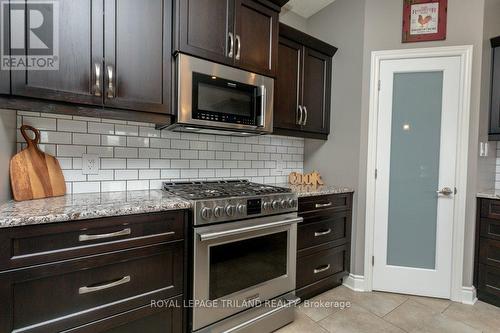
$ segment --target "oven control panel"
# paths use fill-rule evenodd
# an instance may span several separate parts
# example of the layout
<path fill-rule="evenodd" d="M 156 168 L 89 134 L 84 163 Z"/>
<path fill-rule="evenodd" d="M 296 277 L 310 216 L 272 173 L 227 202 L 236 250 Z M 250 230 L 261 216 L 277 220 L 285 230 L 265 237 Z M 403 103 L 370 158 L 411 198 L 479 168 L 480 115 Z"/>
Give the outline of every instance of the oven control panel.
<path fill-rule="evenodd" d="M 253 217 L 257 217 L 282 213 L 295 212 L 298 210 L 298 200 L 296 194 L 281 194 L 276 195 L 248 198 L 237 198 L 208 200 L 196 202 L 194 212 L 194 221 L 195 225 L 215 223 L 243 219 Z"/>

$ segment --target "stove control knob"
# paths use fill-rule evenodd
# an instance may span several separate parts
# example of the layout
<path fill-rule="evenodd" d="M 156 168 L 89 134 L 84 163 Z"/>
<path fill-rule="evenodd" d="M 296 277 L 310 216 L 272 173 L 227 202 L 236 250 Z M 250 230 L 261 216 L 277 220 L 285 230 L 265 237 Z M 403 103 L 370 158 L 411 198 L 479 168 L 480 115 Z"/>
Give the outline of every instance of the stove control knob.
<path fill-rule="evenodd" d="M 297 203 L 297 200 L 295 199 L 289 199 L 288 201 L 288 205 L 291 209 L 292 208 L 296 207 Z"/>
<path fill-rule="evenodd" d="M 280 205 L 282 209 L 286 209 L 288 207 L 288 203 L 287 200 L 284 199 L 280 201 Z"/>
<path fill-rule="evenodd" d="M 238 204 L 237 209 L 238 213 L 241 215 L 245 214 L 246 212 L 246 205 L 242 204 Z M 265 203 L 264 204 L 265 206 Z"/>
<path fill-rule="evenodd" d="M 271 202 L 266 201 L 266 202 L 263 203 L 263 209 L 266 211 L 270 209 L 271 209 Z"/>
<path fill-rule="evenodd" d="M 211 218 L 212 214 L 212 209 L 207 207 L 205 207 L 201 209 L 201 215 L 203 219 L 207 220 Z"/>
<path fill-rule="evenodd" d="M 235 215 L 236 211 L 236 206 L 232 205 L 227 205 L 225 210 L 227 215 L 231 217 Z"/>
<path fill-rule="evenodd" d="M 214 217 L 218 218 L 222 216 L 224 212 L 224 211 L 223 207 L 219 206 L 218 206 L 214 208 Z"/>
<path fill-rule="evenodd" d="M 279 208 L 280 208 L 280 201 L 278 200 L 274 200 L 272 203 L 272 209 L 275 210 Z"/>

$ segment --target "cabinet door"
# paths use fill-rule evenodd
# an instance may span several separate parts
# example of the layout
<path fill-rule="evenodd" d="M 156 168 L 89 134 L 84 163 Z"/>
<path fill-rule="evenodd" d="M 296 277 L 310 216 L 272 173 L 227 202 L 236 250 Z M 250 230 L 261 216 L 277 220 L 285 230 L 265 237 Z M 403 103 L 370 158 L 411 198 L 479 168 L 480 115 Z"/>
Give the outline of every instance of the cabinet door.
<path fill-rule="evenodd" d="M 493 57 L 494 56 L 492 88 L 491 103 L 490 127 L 489 132 L 490 135 L 497 135 L 497 137 L 490 139 L 500 140 L 500 46 L 494 49 Z"/>
<path fill-rule="evenodd" d="M 330 110 L 331 72 L 331 58 L 328 56 L 311 49 L 305 48 L 303 63 L 303 80 L 302 85 L 303 91 L 302 104 L 305 112 L 305 116 L 303 130 L 310 132 L 329 134 Z"/>
<path fill-rule="evenodd" d="M 284 37 L 280 37 L 278 52 L 279 60 L 277 70 L 277 75 L 275 85 L 274 128 L 293 130 L 299 129 L 298 125 L 300 114 L 298 110 L 300 91 L 301 70 L 300 72 L 303 47 L 299 44 Z"/>
<path fill-rule="evenodd" d="M 31 97 L 64 102 L 97 105 L 102 105 L 102 95 L 99 88 L 102 85 L 102 77 L 96 78 L 96 66 L 102 67 L 103 50 L 102 45 L 103 14 L 102 1 L 94 0 L 83 0 L 79 1 L 58 1 L 58 12 L 59 24 L 54 37 L 58 38 L 59 62 L 59 70 L 12 70 L 12 91 L 14 95 Z M 29 56 L 29 51 L 25 45 L 15 51 Z M 97 79 L 101 79 L 98 85 L 94 84 Z M 25 28 L 25 32 L 31 31 Z M 11 47 L 11 53 L 15 50 Z"/>
<path fill-rule="evenodd" d="M 104 102 L 106 106 L 143 111 L 165 113 L 170 113 L 171 61 L 171 15 L 172 5 L 171 0 L 119 0 L 105 0 L 105 63 Z"/>
<path fill-rule="evenodd" d="M 234 58 L 234 37 L 233 33 L 234 27 L 233 20 L 234 4 L 234 0 L 176 0 L 176 6 L 179 10 L 177 29 L 178 29 L 177 36 L 178 40 L 177 45 L 178 50 L 182 52 L 217 62 L 228 64 L 233 64 Z"/>
<path fill-rule="evenodd" d="M 252 0 L 236 0 L 235 13 L 235 60 L 237 66 L 246 70 L 270 76 L 275 76 L 277 59 L 278 35 L 278 21 L 279 13 Z"/>

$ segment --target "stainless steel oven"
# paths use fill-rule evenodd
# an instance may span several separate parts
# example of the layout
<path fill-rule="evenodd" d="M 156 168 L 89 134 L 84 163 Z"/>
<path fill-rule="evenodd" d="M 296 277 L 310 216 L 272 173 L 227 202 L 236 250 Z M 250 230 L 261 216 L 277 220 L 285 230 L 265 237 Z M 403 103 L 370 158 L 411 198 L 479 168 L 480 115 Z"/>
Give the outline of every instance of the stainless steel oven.
<path fill-rule="evenodd" d="M 193 308 L 192 318 L 193 332 L 228 317 L 247 309 L 258 300 L 267 301 L 295 290 L 296 252 L 296 243 L 297 223 L 301 221 L 296 212 L 195 228 L 194 234 L 194 275 L 193 298 L 199 304 Z"/>
<path fill-rule="evenodd" d="M 176 58 L 176 121 L 169 129 L 179 131 L 183 131 L 247 136 L 252 135 L 267 134 L 272 132 L 274 79 L 268 77 L 186 55 L 179 53 Z"/>

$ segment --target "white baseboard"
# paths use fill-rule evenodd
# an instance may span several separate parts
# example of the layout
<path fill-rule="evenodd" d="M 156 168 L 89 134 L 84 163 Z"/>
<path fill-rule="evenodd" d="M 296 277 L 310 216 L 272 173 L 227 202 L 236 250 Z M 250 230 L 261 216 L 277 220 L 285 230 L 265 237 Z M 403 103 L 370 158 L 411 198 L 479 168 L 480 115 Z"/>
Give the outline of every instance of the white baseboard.
<path fill-rule="evenodd" d="M 462 299 L 461 301 L 463 304 L 472 305 L 478 300 L 476 294 L 476 290 L 474 286 L 470 287 L 467 287 L 463 286 L 462 289 Z"/>
<path fill-rule="evenodd" d="M 366 291 L 365 284 L 365 280 L 364 276 L 359 275 L 349 274 L 349 276 L 348 277 L 344 279 L 343 285 L 348 288 L 354 291 L 362 292 Z"/>

